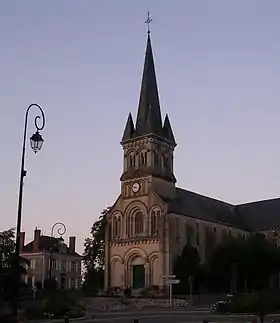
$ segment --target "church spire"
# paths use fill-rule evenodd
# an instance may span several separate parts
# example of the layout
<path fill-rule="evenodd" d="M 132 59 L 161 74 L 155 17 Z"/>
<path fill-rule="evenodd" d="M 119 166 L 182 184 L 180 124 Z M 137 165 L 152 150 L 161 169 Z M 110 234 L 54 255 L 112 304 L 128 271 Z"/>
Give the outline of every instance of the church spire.
<path fill-rule="evenodd" d="M 147 41 L 144 65 L 140 94 L 137 116 L 134 128 L 133 120 L 130 114 L 123 135 L 122 142 L 145 135 L 153 134 L 172 142 L 175 143 L 174 137 L 168 117 L 165 118 L 164 126 L 162 123 L 162 119 L 159 98 L 154 61 L 150 33 L 150 24 L 152 20 L 148 11 L 148 19 L 144 22 L 148 25 L 147 37 Z"/>
<path fill-rule="evenodd" d="M 150 33 L 150 29 L 148 29 L 148 33 L 146 50 L 144 66 L 140 95 L 137 117 L 136 122 L 135 136 L 139 136 L 151 133 L 150 131 L 153 130 L 152 133 L 161 136 L 162 134 L 162 121 L 161 114 L 158 91 L 154 62 L 151 42 Z M 149 17 L 146 22 L 150 23 Z M 150 125 L 147 128 L 147 122 Z"/>

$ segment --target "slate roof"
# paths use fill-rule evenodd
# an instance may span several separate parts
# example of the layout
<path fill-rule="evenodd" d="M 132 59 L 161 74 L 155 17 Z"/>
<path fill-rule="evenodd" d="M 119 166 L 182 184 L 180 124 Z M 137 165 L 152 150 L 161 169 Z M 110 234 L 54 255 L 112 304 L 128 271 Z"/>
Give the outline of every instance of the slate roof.
<path fill-rule="evenodd" d="M 58 239 L 53 237 L 42 235 L 41 235 L 39 239 L 39 252 L 45 251 L 48 252 L 57 245 Z M 25 245 L 22 251 L 22 253 L 33 253 L 33 250 L 34 240 Z M 67 245 L 66 253 L 67 251 L 67 255 L 71 255 L 77 257 L 83 257 L 76 252 L 73 252 Z"/>
<path fill-rule="evenodd" d="M 190 191 L 179 188 L 176 188 L 176 198 L 172 199 L 162 198 L 167 203 L 169 212 L 213 222 L 223 224 L 248 231 L 259 231 L 272 229 L 280 224 L 280 199 L 276 199 L 246 203 L 248 204 L 235 205 L 215 199 Z"/>
<path fill-rule="evenodd" d="M 251 230 L 256 231 L 260 231 L 271 230 L 280 225 L 280 198 L 276 198 L 272 199 L 264 200 L 238 205 L 236 207 L 236 213 L 240 215 L 247 220 L 250 224 Z"/>

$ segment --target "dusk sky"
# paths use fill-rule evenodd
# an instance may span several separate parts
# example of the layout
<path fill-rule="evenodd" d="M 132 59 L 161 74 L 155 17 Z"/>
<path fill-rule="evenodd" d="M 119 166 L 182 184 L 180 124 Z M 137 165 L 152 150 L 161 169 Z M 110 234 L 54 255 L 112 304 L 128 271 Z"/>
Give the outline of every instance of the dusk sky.
<path fill-rule="evenodd" d="M 0 5 L 0 61 L 1 67 L 0 90 L 0 164 L 1 174 L 0 197 L 1 231 L 16 226 L 20 161 L 25 109 L 33 102 L 40 104 L 46 113 L 46 125 L 42 135 L 45 141 L 41 151 L 36 156 L 28 145 L 26 160 L 27 176 L 25 180 L 22 227 L 30 241 L 36 226 L 49 235 L 53 223 L 63 221 L 67 227 L 67 235 L 77 235 L 78 251 L 83 252 L 84 239 L 89 236 L 90 227 L 105 207 L 113 204 L 119 193 L 123 159 L 120 142 L 128 113 L 136 116 L 147 35 L 145 22 L 149 8 L 152 16 L 151 33 L 162 113 L 168 112 L 178 145 L 175 154 L 175 173 L 180 187 L 236 204 L 263 199 L 280 197 L 280 25 L 280 0 L 183 0 L 179 1 L 79 0 L 42 1 L 34 0 L 1 0 Z M 28 137 L 34 132 L 35 108 L 29 116 Z"/>

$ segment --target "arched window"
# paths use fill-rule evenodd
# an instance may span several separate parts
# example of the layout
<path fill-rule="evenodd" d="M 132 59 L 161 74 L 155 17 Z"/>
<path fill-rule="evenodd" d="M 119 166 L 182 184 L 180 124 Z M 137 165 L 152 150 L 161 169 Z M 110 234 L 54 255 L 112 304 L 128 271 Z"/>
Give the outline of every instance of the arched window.
<path fill-rule="evenodd" d="M 151 214 L 151 235 L 157 235 L 159 232 L 159 227 L 160 215 L 160 211 L 158 210 L 153 210 Z"/>
<path fill-rule="evenodd" d="M 147 151 L 142 151 L 140 154 L 140 165 L 147 165 Z"/>
<path fill-rule="evenodd" d="M 186 223 L 186 244 L 190 246 L 193 245 L 194 241 L 193 228 L 190 224 Z"/>
<path fill-rule="evenodd" d="M 120 238 L 121 236 L 121 217 L 119 216 L 114 216 L 112 225 L 113 227 L 112 237 L 113 239 Z"/>
<path fill-rule="evenodd" d="M 196 245 L 199 246 L 200 244 L 200 232 L 199 223 L 196 223 Z"/>
<path fill-rule="evenodd" d="M 136 165 L 136 158 L 135 153 L 131 153 L 129 156 L 129 166 L 130 168 L 134 168 Z"/>
<path fill-rule="evenodd" d="M 131 217 L 132 219 L 131 215 L 129 215 L 127 216 L 126 225 L 126 231 L 127 237 L 131 237 L 131 230 L 132 224 Z"/>
<path fill-rule="evenodd" d="M 157 232 L 157 215 L 155 209 L 153 212 L 152 210 L 151 219 L 151 235 L 155 235 Z"/>
<path fill-rule="evenodd" d="M 154 153 L 154 163 L 156 166 L 160 165 L 160 157 L 159 152 L 155 150 Z"/>
<path fill-rule="evenodd" d="M 170 168 L 169 158 L 168 155 L 164 155 L 162 156 L 163 160 L 163 165 L 165 170 L 168 171 Z"/>
<path fill-rule="evenodd" d="M 144 217 L 142 213 L 143 212 L 138 211 L 135 215 L 135 234 L 139 234 L 143 233 L 144 229 Z"/>
<path fill-rule="evenodd" d="M 116 217 L 114 217 L 112 223 L 112 238 L 115 239 L 117 235 L 117 221 Z"/>
<path fill-rule="evenodd" d="M 117 219 L 117 237 L 120 238 L 121 236 L 121 219 L 120 215 Z"/>

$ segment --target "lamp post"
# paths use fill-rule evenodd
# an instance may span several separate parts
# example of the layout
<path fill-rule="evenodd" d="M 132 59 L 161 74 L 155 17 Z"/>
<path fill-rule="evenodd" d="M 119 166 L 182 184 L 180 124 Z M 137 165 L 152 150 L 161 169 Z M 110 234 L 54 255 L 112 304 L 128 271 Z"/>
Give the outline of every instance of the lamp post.
<path fill-rule="evenodd" d="M 13 307 L 14 315 L 16 316 L 18 315 L 19 299 L 19 290 L 20 280 L 21 280 L 19 267 L 20 263 L 20 238 L 21 224 L 22 210 L 23 190 L 24 178 L 27 173 L 25 169 L 25 160 L 26 144 L 27 130 L 28 118 L 29 112 L 32 107 L 36 108 L 40 111 L 40 115 L 35 116 L 35 125 L 36 131 L 30 138 L 30 142 L 32 150 L 36 153 L 40 150 L 42 146 L 44 141 L 39 132 L 44 128 L 45 124 L 45 117 L 44 113 L 42 109 L 39 105 L 34 103 L 34 104 L 29 105 L 26 111 L 25 117 L 23 137 L 22 152 L 21 160 L 20 179 L 19 186 L 18 209 L 17 219 L 16 234 L 15 258 L 14 263 L 14 269 L 15 285 L 13 303 Z"/>
<path fill-rule="evenodd" d="M 65 224 L 61 222 L 57 222 L 52 226 L 51 233 L 52 240 L 55 239 L 57 239 L 58 244 L 62 244 L 63 243 L 63 239 L 62 237 L 65 233 L 66 232 L 66 228 Z M 49 280 L 53 279 L 52 278 L 52 256 L 54 251 L 57 247 L 57 244 L 55 243 L 50 247 L 49 264 Z M 60 236 L 59 238 L 55 238 L 55 229 L 57 229 L 56 233 Z"/>

